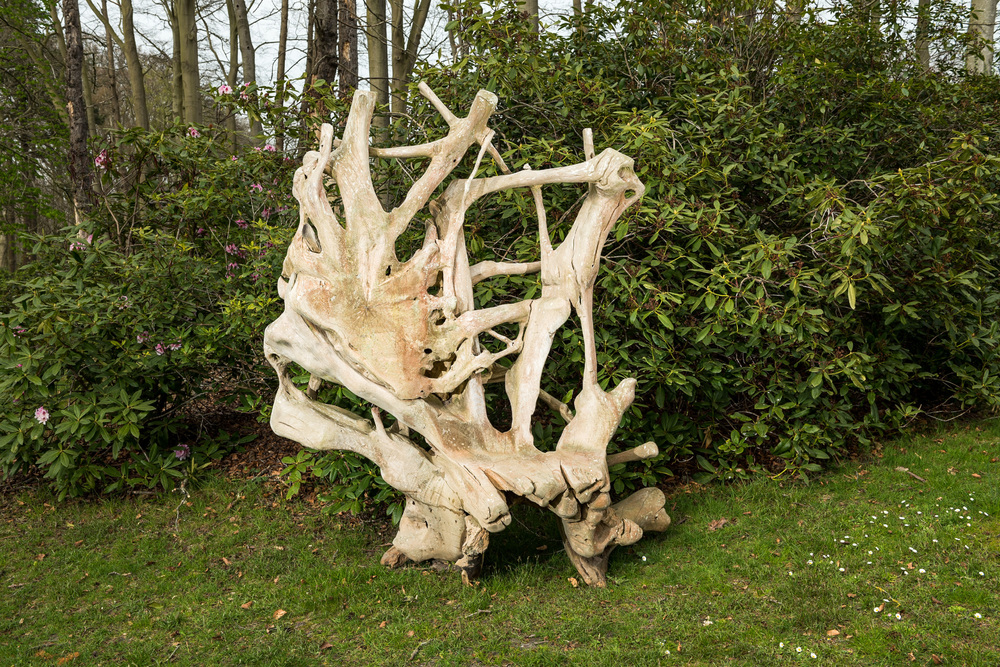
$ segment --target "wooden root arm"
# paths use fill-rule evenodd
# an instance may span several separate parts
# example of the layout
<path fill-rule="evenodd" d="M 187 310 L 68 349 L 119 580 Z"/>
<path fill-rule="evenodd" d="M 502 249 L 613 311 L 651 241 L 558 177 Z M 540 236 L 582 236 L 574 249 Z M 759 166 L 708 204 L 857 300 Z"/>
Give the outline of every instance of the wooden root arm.
<path fill-rule="evenodd" d="M 644 188 L 633 172 L 631 159 L 609 149 L 595 156 L 591 134 L 585 132 L 585 161 L 568 167 L 511 173 L 497 152 L 488 122 L 498 100 L 490 93 L 480 90 L 464 119 L 454 114 L 422 83 L 421 90 L 447 121 L 447 135 L 423 145 L 373 149 L 368 138 L 375 97 L 357 91 L 340 141 L 329 124 L 322 127 L 319 150 L 307 153 L 294 179 L 293 192 L 300 203 L 300 226 L 289 247 L 278 288 L 286 310 L 265 332 L 265 351 L 280 380 L 271 420 L 273 431 L 313 449 L 354 451 L 378 465 L 383 479 L 407 497 L 398 534 L 382 562 L 393 567 L 411 560 L 439 559 L 456 562 L 466 580 L 477 576 L 491 533 L 503 530 L 510 522 L 509 499 L 518 495 L 555 512 L 561 518 L 567 553 L 588 584 L 603 585 L 610 551 L 669 525 L 662 492 L 647 488 L 612 506 L 608 466 L 657 455 L 653 443 L 610 458 L 605 452 L 633 398 L 635 382 L 629 378 L 607 393 L 599 386 L 592 302 L 603 244 L 621 213 L 640 198 Z M 530 188 L 538 213 L 539 261 L 520 263 L 486 261 L 471 265 L 464 240 L 465 215 L 480 198 L 511 188 Z M 585 352 L 581 387 L 571 409 L 540 388 L 553 338 L 575 310 L 581 326 Z M 370 156 L 431 159 L 397 208 L 385 211 L 372 185 Z M 543 185 L 580 182 L 589 188 L 571 228 L 558 246 L 552 244 L 545 215 Z M 495 277 L 540 272 L 542 287 L 538 298 L 476 309 L 472 285 Z M 553 452 L 540 452 L 533 441 L 531 421 L 539 401 L 557 411 L 567 423 Z M 503 381 L 514 421 L 509 431 L 496 430 L 486 414 L 484 383 Z M 422 248 L 404 263 L 395 256 L 395 241 L 424 208 L 432 213 Z M 321 384 L 338 384 L 373 406 L 370 420 L 321 401 Z M 452 180 L 436 199 L 431 199 L 474 143 L 480 146 L 470 176 Z M 288 367 L 293 361 L 312 375 L 307 389 L 295 386 Z M 343 203 L 343 225 L 335 215 L 326 192 L 331 178 Z M 490 156 L 502 174 L 479 178 L 481 163 Z M 503 344 L 493 353 L 481 343 L 484 334 Z M 510 337 L 497 333 L 503 325 L 517 325 L 518 333 Z M 388 429 L 383 423 L 383 412 L 396 420 Z M 418 432 L 426 446 L 409 437 Z"/>

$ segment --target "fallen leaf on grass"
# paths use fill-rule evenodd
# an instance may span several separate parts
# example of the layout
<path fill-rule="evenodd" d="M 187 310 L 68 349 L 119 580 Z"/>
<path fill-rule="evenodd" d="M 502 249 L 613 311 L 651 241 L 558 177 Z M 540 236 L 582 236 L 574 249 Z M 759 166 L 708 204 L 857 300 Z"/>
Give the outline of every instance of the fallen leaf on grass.
<path fill-rule="evenodd" d="M 407 632 L 407 636 L 409 637 L 413 637 L 415 634 L 416 633 L 412 630 L 411 630 Z"/>
<path fill-rule="evenodd" d="M 971 476 L 974 478 L 978 478 L 977 479 L 981 478 L 981 475 L 974 473 L 973 472 Z"/>
<path fill-rule="evenodd" d="M 379 625 L 378 627 L 381 629 L 385 628 L 387 624 L 387 621 L 382 621 Z"/>
<path fill-rule="evenodd" d="M 325 642 L 320 646 L 320 650 L 327 650 L 333 647 L 333 644 L 329 642 Z"/>
<path fill-rule="evenodd" d="M 569 582 L 572 587 L 576 588 L 579 586 L 579 582 L 576 578 L 570 577 L 567 581 Z"/>
<path fill-rule="evenodd" d="M 46 554 L 42 553 L 37 555 L 36 555 L 35 559 L 36 561 L 40 561 L 44 559 L 46 556 Z"/>
<path fill-rule="evenodd" d="M 828 637 L 833 637 L 837 636 L 841 634 L 839 630 L 835 629 L 832 629 L 827 631 L 827 633 L 826 633 Z"/>
<path fill-rule="evenodd" d="M 710 522 L 707 527 L 707 531 L 712 532 L 717 530 L 726 524 L 730 523 L 728 519 L 724 518 L 720 518 Z"/>
<path fill-rule="evenodd" d="M 223 563 L 227 566 L 231 565 L 231 561 L 228 558 L 224 557 L 222 559 Z"/>
<path fill-rule="evenodd" d="M 252 600 L 242 604 L 241 607 L 243 609 L 249 609 L 253 606 L 253 602 Z"/>
<path fill-rule="evenodd" d="M 282 609 L 278 609 L 273 613 L 273 617 L 276 621 L 277 620 L 281 618 L 288 613 L 286 611 Z"/>
<path fill-rule="evenodd" d="M 80 656 L 80 652 L 74 652 L 66 656 L 59 658 L 56 662 L 57 665 L 63 665 L 69 662 L 74 660 Z"/>
<path fill-rule="evenodd" d="M 854 593 L 847 593 L 847 597 L 850 598 L 855 598 L 858 596 Z"/>
<path fill-rule="evenodd" d="M 932 654 L 931 657 L 933 662 L 938 665 L 943 663 L 941 657 L 935 654 Z"/>

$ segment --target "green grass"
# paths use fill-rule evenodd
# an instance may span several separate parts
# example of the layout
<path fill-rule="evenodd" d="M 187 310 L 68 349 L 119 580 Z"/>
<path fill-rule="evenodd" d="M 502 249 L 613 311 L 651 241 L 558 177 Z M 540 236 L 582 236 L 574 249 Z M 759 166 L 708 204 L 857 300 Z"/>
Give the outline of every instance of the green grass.
<path fill-rule="evenodd" d="M 716 665 L 934 665 L 1000 665 L 1000 575 L 999 423 L 987 421 L 889 443 L 879 455 L 837 467 L 809 485 L 771 480 L 674 494 L 667 503 L 675 524 L 668 532 L 614 552 L 607 590 L 575 588 L 567 580 L 576 574 L 563 554 L 551 515 L 527 506 L 515 507 L 517 522 L 493 538 L 482 580 L 476 588 L 463 587 L 457 574 L 415 567 L 389 572 L 377 564 L 389 536 L 350 527 L 303 501 L 287 503 L 262 484 L 214 479 L 181 505 L 179 495 L 57 504 L 39 493 L 0 496 L 0 664 L 501 665 Z M 711 522 L 724 518 L 728 523 L 710 532 Z M 921 482 L 896 467 L 905 467 L 927 481 Z"/>

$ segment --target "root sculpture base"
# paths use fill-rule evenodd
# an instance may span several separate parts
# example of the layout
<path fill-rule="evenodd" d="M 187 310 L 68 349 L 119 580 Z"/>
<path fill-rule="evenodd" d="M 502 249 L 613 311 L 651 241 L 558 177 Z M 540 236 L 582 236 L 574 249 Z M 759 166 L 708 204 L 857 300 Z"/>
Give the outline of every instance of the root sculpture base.
<path fill-rule="evenodd" d="M 608 465 L 656 456 L 653 442 L 608 458 L 607 447 L 634 395 L 635 379 L 625 379 L 608 393 L 599 387 L 592 303 L 603 245 L 616 220 L 644 193 L 631 159 L 609 148 L 595 156 L 591 132 L 584 130 L 584 161 L 567 167 L 510 172 L 492 143 L 493 133 L 486 125 L 498 102 L 494 94 L 480 90 L 465 118 L 456 117 L 424 83 L 419 88 L 450 126 L 446 136 L 426 144 L 375 149 L 368 140 L 376 96 L 356 91 L 341 141 L 335 141 L 331 125 L 322 125 L 319 150 L 307 153 L 294 178 L 293 192 L 300 205 L 300 225 L 288 250 L 278 288 L 285 312 L 266 329 L 265 354 L 281 380 L 270 421 L 274 432 L 312 449 L 353 451 L 377 463 L 386 482 L 407 496 L 406 505 L 392 548 L 381 559 L 388 567 L 435 558 L 456 563 L 466 580 L 477 577 L 491 534 L 502 530 L 510 523 L 510 504 L 516 495 L 554 511 L 561 519 L 566 552 L 586 583 L 603 587 L 611 550 L 638 541 L 645 531 L 662 531 L 670 524 L 659 489 L 643 489 L 612 506 Z M 470 264 L 463 228 L 466 212 L 483 196 L 514 188 L 529 188 L 538 211 L 539 261 L 525 263 L 485 262 Z M 539 388 L 554 336 L 575 310 L 585 346 L 582 383 L 571 408 Z M 398 206 L 386 212 L 371 180 L 371 157 L 430 160 Z M 542 187 L 554 183 L 585 183 L 587 190 L 570 230 L 558 246 L 553 246 L 547 225 Z M 472 285 L 497 276 L 540 272 L 541 295 L 513 303 L 476 308 Z M 535 447 L 530 421 L 540 400 L 568 421 L 553 452 Z M 316 399 L 322 382 L 339 384 L 372 405 L 371 420 Z M 500 432 L 488 420 L 484 385 L 502 381 L 513 417 L 511 429 Z M 395 243 L 420 211 L 428 211 L 423 246 L 405 263 L 396 259 Z M 469 178 L 453 178 L 436 198 L 431 198 L 474 144 L 480 148 Z M 294 385 L 289 367 L 292 361 L 312 374 L 308 389 Z M 343 223 L 335 213 L 326 190 L 330 178 L 339 191 Z M 499 176 L 477 177 L 486 154 L 498 164 Z M 517 325 L 514 338 L 497 332 L 500 325 Z M 479 340 L 484 335 L 498 341 L 493 352 Z M 426 446 L 410 438 L 417 431 Z"/>

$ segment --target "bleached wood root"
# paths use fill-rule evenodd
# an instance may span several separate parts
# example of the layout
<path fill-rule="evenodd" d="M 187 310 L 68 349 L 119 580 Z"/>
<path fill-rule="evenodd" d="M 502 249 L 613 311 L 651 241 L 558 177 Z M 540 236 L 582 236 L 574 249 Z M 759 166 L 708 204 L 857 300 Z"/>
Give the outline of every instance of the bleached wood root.
<path fill-rule="evenodd" d="M 603 586 L 610 551 L 669 525 L 661 492 L 647 488 L 612 507 L 608 466 L 656 456 L 653 442 L 608 458 L 607 449 L 622 416 L 632 403 L 636 381 L 628 378 L 606 393 L 599 384 L 592 303 L 602 247 L 620 215 L 640 198 L 644 187 L 634 174 L 632 160 L 610 148 L 595 156 L 592 133 L 584 131 L 584 162 L 562 168 L 510 172 L 492 143 L 495 134 L 486 125 L 498 102 L 494 94 L 480 90 L 464 118 L 454 115 L 425 84 L 419 89 L 441 113 L 450 128 L 444 137 L 422 145 L 375 149 L 368 142 L 375 95 L 357 91 L 340 141 L 334 139 L 332 126 L 322 126 L 319 150 L 307 152 L 293 180 L 293 192 L 300 204 L 300 226 L 288 249 L 278 289 L 286 310 L 265 332 L 265 353 L 280 378 L 270 421 L 275 432 L 316 450 L 351 450 L 378 464 L 383 479 L 407 497 L 397 536 L 381 562 L 395 568 L 409 561 L 441 560 L 455 563 L 467 583 L 478 577 L 491 534 L 511 523 L 509 500 L 520 496 L 560 515 L 567 552 L 586 582 Z M 464 234 L 465 214 L 481 197 L 510 188 L 529 188 L 538 214 L 539 260 L 522 263 L 485 261 L 470 265 Z M 585 344 L 582 383 L 571 408 L 540 388 L 554 335 L 575 311 Z M 372 184 L 369 156 L 430 159 L 397 208 L 385 211 Z M 588 191 L 562 244 L 552 245 L 544 206 L 543 185 L 580 182 Z M 476 309 L 472 285 L 496 277 L 540 272 L 541 292 L 536 298 Z M 557 411 L 567 423 L 553 452 L 536 449 L 530 423 L 539 401 Z M 510 430 L 496 430 L 486 415 L 484 383 L 502 380 L 514 420 Z M 395 257 L 395 242 L 421 209 L 431 213 L 422 247 L 405 263 Z M 372 405 L 371 420 L 319 400 L 323 385 L 340 385 Z M 440 187 L 474 144 L 479 144 L 471 174 Z M 309 387 L 297 387 L 288 366 L 293 362 L 310 373 Z M 344 221 L 335 214 L 326 193 L 331 184 L 339 189 Z M 497 163 L 500 175 L 478 176 L 487 155 Z M 489 351 L 480 341 L 482 334 L 502 343 L 497 351 Z M 497 332 L 502 324 L 518 327 L 513 338 Z M 419 432 L 426 447 L 410 438 Z M 382 413 L 395 420 L 387 428 Z"/>

